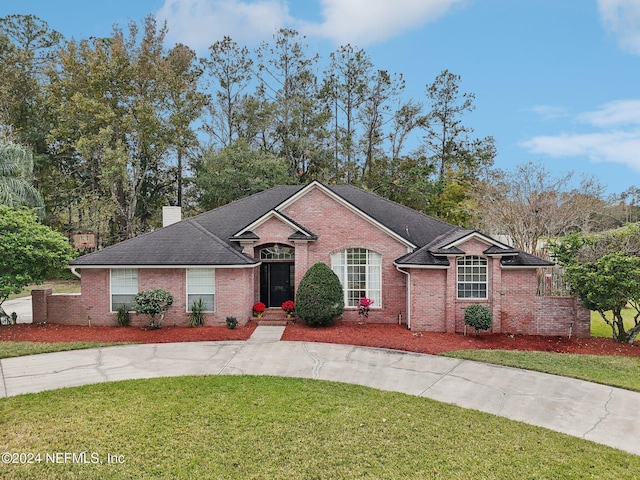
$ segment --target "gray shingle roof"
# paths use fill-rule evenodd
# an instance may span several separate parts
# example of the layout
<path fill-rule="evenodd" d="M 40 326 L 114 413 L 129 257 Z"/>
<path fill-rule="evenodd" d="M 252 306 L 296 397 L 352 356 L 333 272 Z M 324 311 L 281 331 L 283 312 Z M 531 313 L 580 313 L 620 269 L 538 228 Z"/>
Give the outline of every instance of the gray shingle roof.
<path fill-rule="evenodd" d="M 72 261 L 70 265 L 79 267 L 83 266 L 116 265 L 147 266 L 160 265 L 251 265 L 258 262 L 254 259 L 250 258 L 199 225 L 195 219 L 190 218 L 155 231 L 124 241 L 88 255 L 82 256 Z"/>
<path fill-rule="evenodd" d="M 392 201 L 348 185 L 337 185 L 327 187 L 332 191 L 375 220 L 414 245 L 421 247 L 430 242 L 435 238 L 457 228 L 447 223 Z"/>
<path fill-rule="evenodd" d="M 78 258 L 69 264 L 74 267 L 120 265 L 142 266 L 165 265 L 171 266 L 184 265 L 255 265 L 258 261 L 241 253 L 241 246 L 232 237 L 263 217 L 307 186 L 289 185 L 273 188 L 157 230 Z M 360 189 L 346 185 L 324 187 L 401 238 L 417 247 L 415 251 L 396 260 L 399 265 L 446 266 L 450 263 L 447 258 L 433 255 L 455 253 L 450 244 L 474 232 L 452 225 Z M 503 264 L 513 266 L 545 266 L 551 263 L 519 251 L 515 256 L 502 258 Z M 300 229 L 290 237 L 314 240 L 318 237 L 300 224 L 286 217 Z M 257 237 L 249 231 L 237 238 L 247 239 Z M 491 253 L 499 253 L 502 244 L 496 242 L 499 246 L 490 246 Z"/>

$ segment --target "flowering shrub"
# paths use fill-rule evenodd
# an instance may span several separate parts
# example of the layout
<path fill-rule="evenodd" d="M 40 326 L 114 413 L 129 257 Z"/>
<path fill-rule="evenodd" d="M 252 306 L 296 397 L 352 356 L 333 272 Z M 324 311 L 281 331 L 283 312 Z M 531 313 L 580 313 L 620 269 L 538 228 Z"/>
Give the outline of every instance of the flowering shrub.
<path fill-rule="evenodd" d="M 295 309 L 295 303 L 291 300 L 286 300 L 288 301 L 283 302 L 281 306 L 282 310 L 283 310 L 288 314 L 292 314 Z"/>
<path fill-rule="evenodd" d="M 150 320 L 149 327 L 155 329 L 160 328 L 166 312 L 170 308 L 173 303 L 173 297 L 171 293 L 163 289 L 156 288 L 147 290 L 139 293 L 135 296 L 132 308 L 139 314 L 145 314 L 150 316 Z M 156 319 L 156 315 L 160 315 L 160 319 Z"/>
<path fill-rule="evenodd" d="M 266 305 L 265 304 L 261 302 L 257 302 L 257 303 L 253 305 L 253 310 L 255 314 L 256 314 L 259 318 L 266 309 Z"/>
<path fill-rule="evenodd" d="M 358 302 L 358 304 L 359 314 L 364 316 L 366 320 L 366 318 L 368 318 L 369 311 L 371 306 L 374 302 L 375 301 L 366 297 L 362 297 Z"/>

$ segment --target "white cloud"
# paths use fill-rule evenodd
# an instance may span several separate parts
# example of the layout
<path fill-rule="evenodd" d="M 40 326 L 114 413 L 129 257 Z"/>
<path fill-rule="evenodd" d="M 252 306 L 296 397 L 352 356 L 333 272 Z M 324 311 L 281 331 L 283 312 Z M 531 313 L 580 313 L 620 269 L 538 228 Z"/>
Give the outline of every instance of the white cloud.
<path fill-rule="evenodd" d="M 547 105 L 538 105 L 529 109 L 546 120 L 552 119 L 563 118 L 569 116 L 568 112 L 566 108 L 561 106 Z"/>
<path fill-rule="evenodd" d="M 442 16 L 456 4 L 462 3 L 468 0 L 320 0 L 322 13 L 324 20 L 321 24 L 305 24 L 305 32 L 328 38 L 338 44 L 355 44 L 361 47 L 396 36 L 409 29 L 415 28 Z"/>
<path fill-rule="evenodd" d="M 595 162 L 610 162 L 624 164 L 640 172 L 640 130 L 633 131 L 580 134 L 564 134 L 553 136 L 539 136 L 523 142 L 523 146 L 533 153 L 548 155 L 555 158 L 584 156 Z"/>
<path fill-rule="evenodd" d="M 636 0 L 598 0 L 599 12 L 606 27 L 616 35 L 620 46 L 625 50 L 635 54 L 640 54 L 640 1 Z"/>
<path fill-rule="evenodd" d="M 285 0 L 260 0 L 256 1 L 240 0 L 165 0 L 164 4 L 155 15 L 160 20 L 166 20 L 169 28 L 168 39 L 174 43 L 180 42 L 188 45 L 196 50 L 201 51 L 224 36 L 228 36 L 240 44 L 256 44 L 271 37 L 281 27 L 290 20 Z"/>
<path fill-rule="evenodd" d="M 587 123 L 597 126 L 603 127 L 621 125 L 619 126 L 630 125 L 640 125 L 640 100 L 620 100 L 604 104 L 601 108 L 595 111 L 586 113 L 579 115 L 578 119 Z"/>
<path fill-rule="evenodd" d="M 626 165 L 640 172 L 640 100 L 620 100 L 604 104 L 597 110 L 580 114 L 575 118 L 580 122 L 589 124 L 598 130 L 588 133 L 565 133 L 556 135 L 536 136 L 520 144 L 533 153 L 547 155 L 555 158 L 568 157 L 585 157 L 594 162 L 610 162 Z"/>
<path fill-rule="evenodd" d="M 349 43 L 363 47 L 368 44 L 387 39 L 441 17 L 455 5 L 466 3 L 473 0 L 261 0 L 166 0 L 156 15 L 159 21 L 166 20 L 169 28 L 168 40 L 172 43 L 182 42 L 200 52 L 226 35 L 240 44 L 255 45 L 261 41 L 270 39 L 277 29 L 287 26 L 294 28 L 304 34 L 329 39 L 337 44 Z M 323 21 L 316 23 L 290 17 L 288 4 L 294 1 L 308 2 L 308 9 L 311 3 L 319 3 Z"/>

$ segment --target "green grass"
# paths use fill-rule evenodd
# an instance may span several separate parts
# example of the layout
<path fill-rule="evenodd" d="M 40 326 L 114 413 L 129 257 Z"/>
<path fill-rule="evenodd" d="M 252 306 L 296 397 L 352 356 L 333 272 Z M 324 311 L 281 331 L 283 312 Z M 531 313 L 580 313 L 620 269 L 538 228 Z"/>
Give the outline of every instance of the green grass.
<path fill-rule="evenodd" d="M 569 354 L 564 354 L 534 351 L 478 350 L 462 350 L 441 354 L 445 356 L 496 364 L 554 374 L 622 388 L 636 391 L 640 391 L 640 377 L 634 372 L 640 372 L 640 357 Z"/>
<path fill-rule="evenodd" d="M 5 358 L 45 353 L 74 350 L 126 344 L 129 342 L 112 342 L 108 343 L 102 342 L 58 342 L 54 343 L 34 342 L 26 342 L 0 341 L 0 359 Z"/>
<path fill-rule="evenodd" d="M 605 446 L 487 414 L 400 393 L 384 392 L 360 386 L 300 379 L 242 376 L 214 376 L 206 377 L 184 377 L 116 382 L 0 399 L 0 452 L 28 452 L 41 455 L 41 462 L 29 465 L 0 464 L 1 479 L 62 478 L 107 479 L 115 478 L 194 479 L 382 479 L 636 479 L 640 468 L 640 457 Z M 87 453 L 87 460 L 100 460 L 101 464 L 57 464 L 45 461 L 47 452 Z M 122 456 L 123 464 L 107 464 L 107 455 Z"/>
<path fill-rule="evenodd" d="M 31 290 L 35 288 L 41 289 L 42 288 L 51 288 L 54 294 L 63 293 L 80 293 L 80 279 L 57 279 L 55 280 L 48 280 L 40 284 L 30 284 L 17 294 L 13 294 L 8 297 L 8 300 L 32 295 L 31 294 Z"/>
<path fill-rule="evenodd" d="M 600 313 L 591 311 L 591 335 L 595 337 L 603 337 L 612 338 L 612 329 L 602 318 Z M 629 308 L 622 311 L 623 321 L 624 319 L 625 330 L 631 328 L 634 324 L 633 318 L 635 313 L 635 310 Z M 608 318 L 612 318 L 610 315 Z"/>

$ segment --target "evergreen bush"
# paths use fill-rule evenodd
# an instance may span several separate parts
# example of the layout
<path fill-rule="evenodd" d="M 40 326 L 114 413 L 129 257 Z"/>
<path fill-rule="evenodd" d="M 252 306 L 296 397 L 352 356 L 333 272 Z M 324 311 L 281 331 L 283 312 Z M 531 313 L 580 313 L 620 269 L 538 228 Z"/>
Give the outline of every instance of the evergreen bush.
<path fill-rule="evenodd" d="M 340 280 L 327 264 L 320 262 L 310 267 L 303 277 L 297 290 L 295 303 L 297 315 L 306 323 L 311 326 L 323 326 L 330 325 L 336 317 L 340 316 L 344 309 L 344 294 Z"/>
<path fill-rule="evenodd" d="M 234 329 L 237 327 L 238 323 L 237 318 L 233 316 L 229 316 L 227 317 L 226 318 L 226 325 L 228 329 Z"/>
<path fill-rule="evenodd" d="M 465 324 L 474 327 L 477 336 L 479 330 L 488 330 L 492 324 L 492 311 L 488 306 L 476 304 L 472 304 L 465 308 L 464 317 Z"/>

